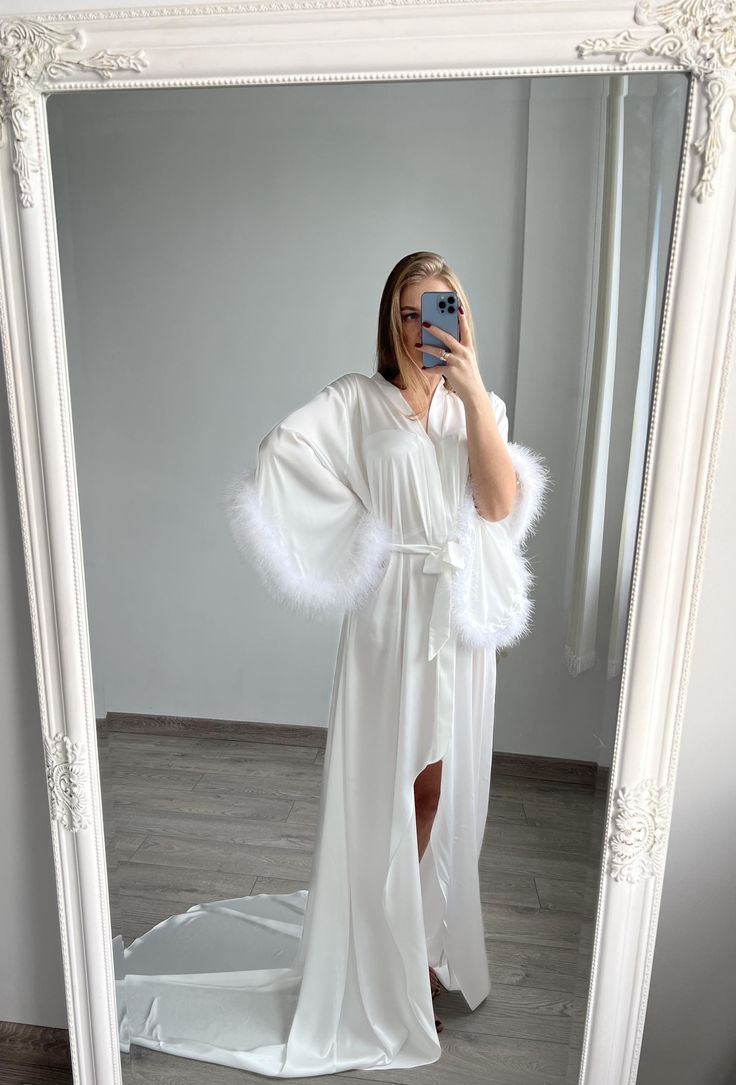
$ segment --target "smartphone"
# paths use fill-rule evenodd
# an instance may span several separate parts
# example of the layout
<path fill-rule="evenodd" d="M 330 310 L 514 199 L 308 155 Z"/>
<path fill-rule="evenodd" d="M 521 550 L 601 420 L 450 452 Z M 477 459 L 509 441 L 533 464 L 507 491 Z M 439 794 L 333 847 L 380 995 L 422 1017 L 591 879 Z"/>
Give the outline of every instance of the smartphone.
<path fill-rule="evenodd" d="M 448 332 L 457 339 L 460 340 L 459 323 L 459 317 L 457 312 L 458 298 L 454 291 L 422 292 L 421 299 L 421 322 L 426 321 Z M 429 329 L 422 327 L 421 343 L 437 346 L 447 350 L 447 345 L 431 333 Z M 422 351 L 423 365 L 429 367 L 446 365 L 438 356 Z"/>

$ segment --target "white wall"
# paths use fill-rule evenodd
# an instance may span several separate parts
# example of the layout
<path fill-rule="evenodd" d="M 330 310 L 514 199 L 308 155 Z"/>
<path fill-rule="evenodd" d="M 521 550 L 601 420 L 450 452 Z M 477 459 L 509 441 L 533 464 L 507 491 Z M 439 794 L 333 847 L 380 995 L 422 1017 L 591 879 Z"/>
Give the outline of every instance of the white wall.
<path fill-rule="evenodd" d="M 228 475 L 253 463 L 258 441 L 275 423 L 343 371 L 373 372 L 378 304 L 385 278 L 398 257 L 419 248 L 438 249 L 453 263 L 470 290 L 486 381 L 512 405 L 518 322 L 528 81 L 255 87 L 55 96 L 48 105 L 57 211 L 97 713 L 109 710 L 325 725 L 340 619 L 313 624 L 274 605 L 228 536 L 220 502 Z M 443 139 L 463 148 L 464 165 L 449 176 L 436 167 Z"/>
<path fill-rule="evenodd" d="M 565 669 L 557 586 L 562 582 L 567 548 L 572 454 L 579 405 L 569 386 L 580 379 L 603 78 L 224 88 L 53 96 L 48 104 L 97 709 L 325 725 L 340 619 L 314 624 L 274 606 L 227 534 L 220 504 L 227 474 L 252 463 L 260 436 L 340 372 L 373 370 L 378 296 L 397 257 L 418 247 L 441 250 L 465 280 L 479 333 L 480 361 L 487 384 L 508 402 L 512 433 L 546 455 L 556 484 L 551 508 L 531 549 L 541 557 L 534 634 L 502 661 L 495 748 L 610 762 L 619 681 L 605 682 L 605 667 L 571 680 Z M 627 103 L 627 231 L 636 244 L 624 246 L 623 265 L 628 291 L 641 291 L 654 75 L 633 78 Z M 640 307 L 621 305 L 622 372 L 637 372 Z M 436 166 L 444 142 L 463 151 L 451 179 Z M 628 458 L 629 429 L 613 430 L 612 455 Z M 616 558 L 618 534 L 614 515 L 605 574 Z M 520 438 L 514 420 L 520 395 L 525 426 Z M 541 668 L 545 682 L 529 685 L 528 668 Z M 676 155 L 671 155 L 665 189 L 672 190 Z"/>
<path fill-rule="evenodd" d="M 736 381 L 732 372 L 724 419 L 692 660 L 662 898 L 638 1080 L 639 1085 L 735 1085 L 736 1072 L 736 849 L 733 838 L 736 821 L 736 694 L 729 676 L 734 665 L 736 592 L 733 564 L 736 511 L 733 480 L 736 474 Z"/>
<path fill-rule="evenodd" d="M 10 428 L 3 379 L 0 415 L 0 710 L 3 744 L 0 760 L 0 868 L 3 878 L 3 890 L 0 894 L 0 1020 L 66 1027 L 62 963 L 38 697 Z"/>

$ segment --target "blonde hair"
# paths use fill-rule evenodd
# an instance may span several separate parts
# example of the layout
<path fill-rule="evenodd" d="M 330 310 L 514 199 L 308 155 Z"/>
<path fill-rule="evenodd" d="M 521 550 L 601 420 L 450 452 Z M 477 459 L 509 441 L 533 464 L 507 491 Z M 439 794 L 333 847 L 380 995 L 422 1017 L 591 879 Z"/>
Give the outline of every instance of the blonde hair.
<path fill-rule="evenodd" d="M 384 286 L 379 306 L 377 344 L 377 370 L 386 379 L 393 382 L 399 376 L 402 387 L 409 391 L 411 397 L 425 404 L 425 411 L 430 399 L 432 385 L 425 373 L 416 366 L 407 350 L 403 339 L 400 306 L 400 295 L 404 286 L 434 277 L 443 279 L 458 296 L 469 327 L 472 345 L 475 350 L 475 332 L 469 304 L 459 279 L 440 254 L 429 251 L 418 251 L 404 256 L 392 269 Z M 451 387 L 443 373 L 449 390 L 454 391 Z M 413 416 L 418 418 L 422 410 Z"/>

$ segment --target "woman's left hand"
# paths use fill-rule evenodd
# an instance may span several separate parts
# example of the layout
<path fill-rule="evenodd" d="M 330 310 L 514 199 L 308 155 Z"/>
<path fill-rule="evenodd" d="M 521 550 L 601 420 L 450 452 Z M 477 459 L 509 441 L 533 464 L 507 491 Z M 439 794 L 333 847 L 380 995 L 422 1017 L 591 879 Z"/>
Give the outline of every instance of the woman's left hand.
<path fill-rule="evenodd" d="M 448 332 L 432 324 L 424 324 L 432 334 L 446 344 L 444 348 L 426 344 L 422 344 L 422 351 L 432 354 L 439 358 L 445 349 L 450 352 L 443 365 L 436 367 L 445 373 L 449 386 L 456 391 L 464 403 L 476 398 L 487 399 L 488 394 L 480 373 L 475 352 L 470 344 L 471 340 L 468 324 L 464 313 L 458 310 L 460 341 Z M 422 367 L 426 370 L 435 367 Z"/>

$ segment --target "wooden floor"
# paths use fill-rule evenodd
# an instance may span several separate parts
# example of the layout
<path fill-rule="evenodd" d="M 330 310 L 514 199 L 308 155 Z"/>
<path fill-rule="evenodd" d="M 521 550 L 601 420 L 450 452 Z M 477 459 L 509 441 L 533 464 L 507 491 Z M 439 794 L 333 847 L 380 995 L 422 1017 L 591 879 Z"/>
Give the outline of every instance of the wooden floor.
<path fill-rule="evenodd" d="M 471 1014 L 459 993 L 443 993 L 433 1004 L 446 1025 L 439 1038 L 444 1052 L 437 1063 L 404 1071 L 350 1071 L 339 1076 L 374 1082 L 493 1085 L 575 1085 L 578 1079 L 600 867 L 607 775 L 585 764 L 494 755 L 489 816 L 479 868 L 492 990 L 487 1000 Z M 198 902 L 263 892 L 287 892 L 308 886 L 324 756 L 325 730 L 317 728 L 234 726 L 182 726 L 163 717 L 156 721 L 119 715 L 100 727 L 99 746 L 113 929 L 127 944 L 155 923 Z M 266 1080 L 260 1075 L 168 1055 L 135 1045 L 121 1057 L 124 1085 L 232 1085 Z M 46 1076 L 26 1065 L 18 1076 L 5 1075 L 0 1060 L 0 1079 L 24 1085 L 71 1082 L 71 1075 Z M 302 1080 L 334 1083 L 335 1075 Z"/>

